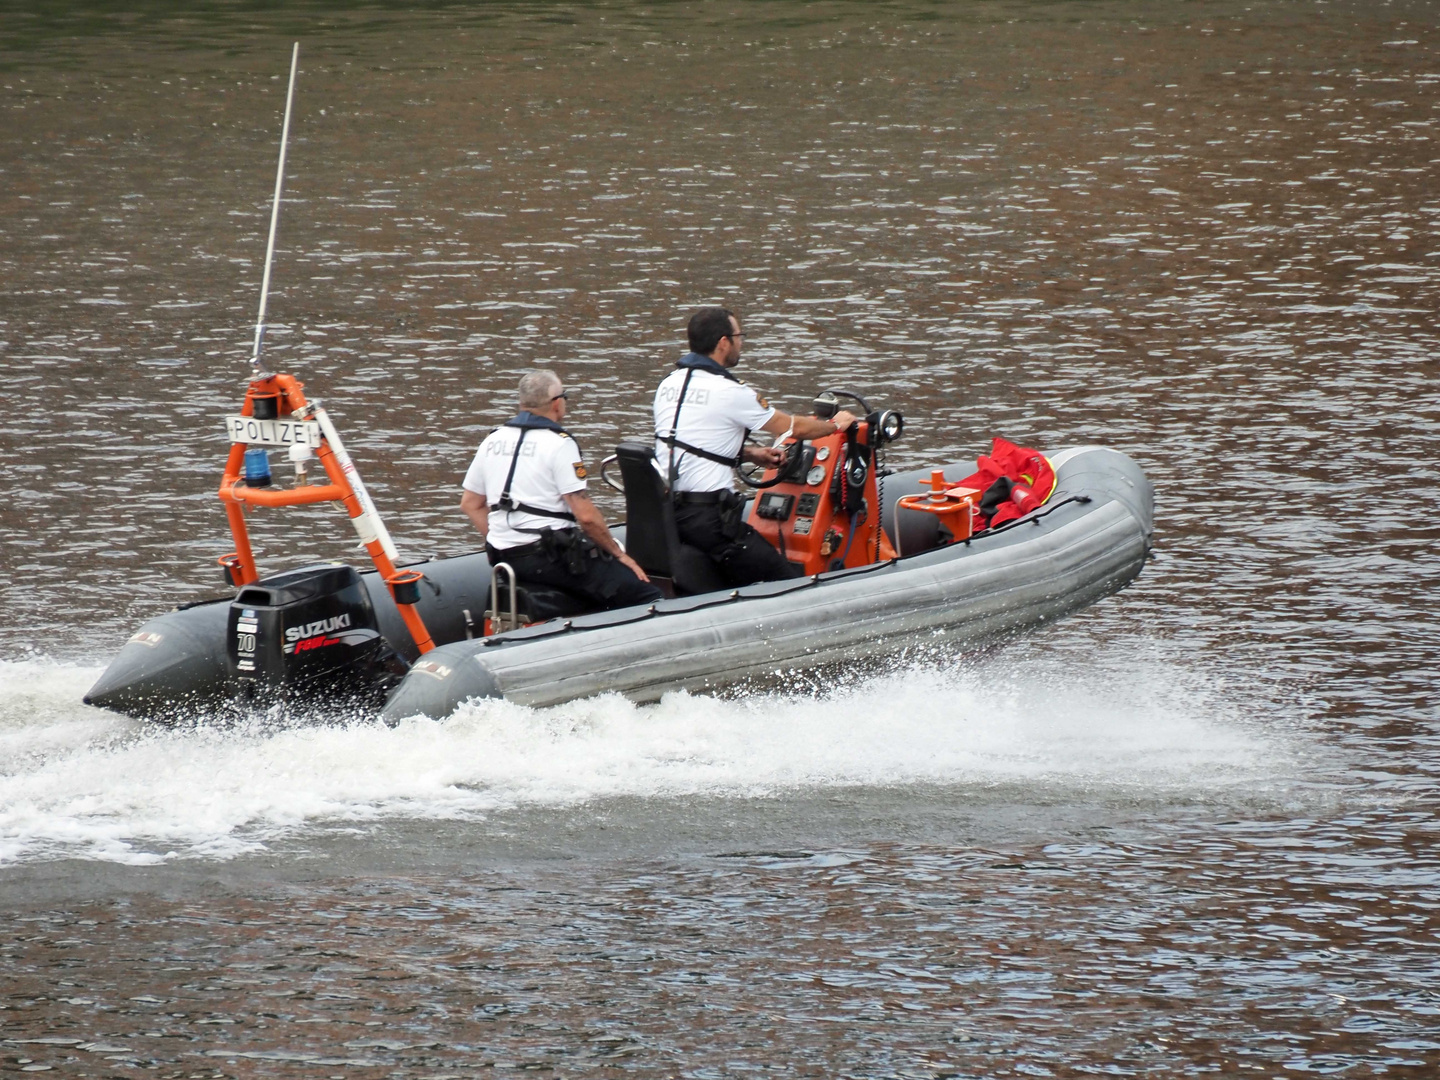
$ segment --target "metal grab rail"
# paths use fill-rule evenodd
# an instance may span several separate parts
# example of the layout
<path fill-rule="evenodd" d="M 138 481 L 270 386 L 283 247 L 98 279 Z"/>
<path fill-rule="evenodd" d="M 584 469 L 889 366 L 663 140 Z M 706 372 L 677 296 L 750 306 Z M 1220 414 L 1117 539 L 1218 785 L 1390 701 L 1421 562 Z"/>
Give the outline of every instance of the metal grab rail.
<path fill-rule="evenodd" d="M 614 480 L 610 478 L 607 471 L 610 466 L 618 461 L 618 454 L 612 454 L 602 460 L 600 467 L 600 478 L 613 489 L 623 494 L 625 489 L 623 483 L 617 484 Z"/>
<path fill-rule="evenodd" d="M 490 587 L 490 629 L 493 634 L 519 628 L 520 624 L 518 608 L 518 587 L 516 573 L 511 565 L 502 561 L 492 566 Z M 499 577 L 501 569 L 505 571 L 509 577 L 510 600 L 510 617 L 507 625 L 500 627 L 502 620 L 499 607 Z"/>

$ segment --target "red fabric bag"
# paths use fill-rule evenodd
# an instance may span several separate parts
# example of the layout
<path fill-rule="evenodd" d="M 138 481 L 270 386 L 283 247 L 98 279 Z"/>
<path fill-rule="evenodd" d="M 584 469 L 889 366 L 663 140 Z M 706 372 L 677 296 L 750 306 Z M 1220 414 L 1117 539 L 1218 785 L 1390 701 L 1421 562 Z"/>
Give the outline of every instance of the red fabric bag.
<path fill-rule="evenodd" d="M 977 461 L 977 472 L 959 482 L 960 486 L 976 489 L 990 497 L 982 497 L 981 528 L 991 528 L 1019 517 L 1041 506 L 1052 495 L 1055 485 L 1055 473 L 1047 459 L 1037 451 L 1019 446 L 1001 437 L 994 437 L 990 454 L 980 456 Z M 1009 480 L 1008 486 L 1002 483 L 992 496 L 991 491 L 1001 479 Z M 993 505 L 993 510 L 987 515 L 983 512 Z"/>

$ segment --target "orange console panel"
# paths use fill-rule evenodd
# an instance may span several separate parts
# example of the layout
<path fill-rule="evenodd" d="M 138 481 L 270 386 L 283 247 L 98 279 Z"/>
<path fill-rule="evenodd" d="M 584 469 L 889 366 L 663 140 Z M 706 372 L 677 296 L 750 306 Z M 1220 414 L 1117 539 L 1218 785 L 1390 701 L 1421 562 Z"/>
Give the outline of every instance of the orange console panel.
<path fill-rule="evenodd" d="M 810 575 L 842 567 L 853 567 L 894 558 L 895 552 L 880 526 L 880 514 L 874 456 L 867 444 L 868 424 L 858 421 L 853 439 L 843 432 L 802 443 L 795 463 L 786 473 L 785 481 L 757 492 L 748 522 L 787 558 Z M 765 479 L 772 481 L 780 470 L 768 470 Z M 849 469 L 847 463 L 864 469 Z"/>

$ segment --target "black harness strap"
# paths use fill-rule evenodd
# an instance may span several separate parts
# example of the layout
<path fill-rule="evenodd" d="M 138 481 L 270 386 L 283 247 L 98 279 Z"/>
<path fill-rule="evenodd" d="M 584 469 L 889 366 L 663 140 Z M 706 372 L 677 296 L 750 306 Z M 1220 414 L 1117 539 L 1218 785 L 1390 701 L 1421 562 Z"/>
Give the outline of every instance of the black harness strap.
<path fill-rule="evenodd" d="M 656 439 L 671 447 L 667 471 L 668 483 L 672 488 L 679 475 L 675 452 L 677 448 L 683 451 L 732 468 L 738 467 L 743 461 L 742 455 L 726 456 L 693 445 L 677 438 L 678 420 L 693 374 L 702 365 L 685 363 L 686 372 L 672 419 L 672 426 L 669 436 L 656 432 Z M 734 381 L 734 377 L 715 364 L 723 376 Z M 751 432 L 747 428 L 742 439 L 742 447 Z"/>
<path fill-rule="evenodd" d="M 533 428 L 543 428 L 556 431 L 568 437 L 568 432 L 553 422 L 543 423 L 512 423 L 504 425 L 518 428 L 520 432 L 507 476 L 500 496 L 496 503 L 496 508 L 508 513 L 516 511 L 574 522 L 576 521 L 575 515 L 567 511 L 555 511 L 515 502 L 510 497 L 510 490 L 517 467 L 522 444 L 527 433 Z M 550 530 L 531 529 L 510 525 L 516 532 L 542 533 Z M 527 415 L 522 413 L 518 420 Z"/>

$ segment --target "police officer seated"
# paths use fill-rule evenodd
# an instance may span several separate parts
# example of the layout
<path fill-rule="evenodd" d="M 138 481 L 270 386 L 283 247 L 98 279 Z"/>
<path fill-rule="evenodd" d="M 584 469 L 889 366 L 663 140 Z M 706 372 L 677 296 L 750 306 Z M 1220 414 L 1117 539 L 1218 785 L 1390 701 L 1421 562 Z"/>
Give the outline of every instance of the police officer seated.
<path fill-rule="evenodd" d="M 577 442 L 560 426 L 568 409 L 567 394 L 555 372 L 543 370 L 526 373 L 519 382 L 519 413 L 483 440 L 464 478 L 461 509 L 485 538 L 490 563 L 508 562 L 522 584 L 528 581 L 561 589 L 602 610 L 661 600 L 662 593 L 616 542 L 586 491 L 587 474 Z"/>
<path fill-rule="evenodd" d="M 743 519 L 746 499 L 732 489 L 733 470 L 744 461 L 775 468 L 784 460 L 780 447 L 746 446 L 745 441 L 754 430 L 812 440 L 846 429 L 856 418 L 842 410 L 831 420 L 786 415 L 733 376 L 732 369 L 741 362 L 744 335 L 736 315 L 722 307 L 706 307 L 694 312 L 686 328 L 690 350 L 658 387 L 653 403 L 657 463 L 666 475 L 674 504 L 674 517 L 679 540 L 707 554 L 731 586 L 795 577 L 802 573 Z"/>

